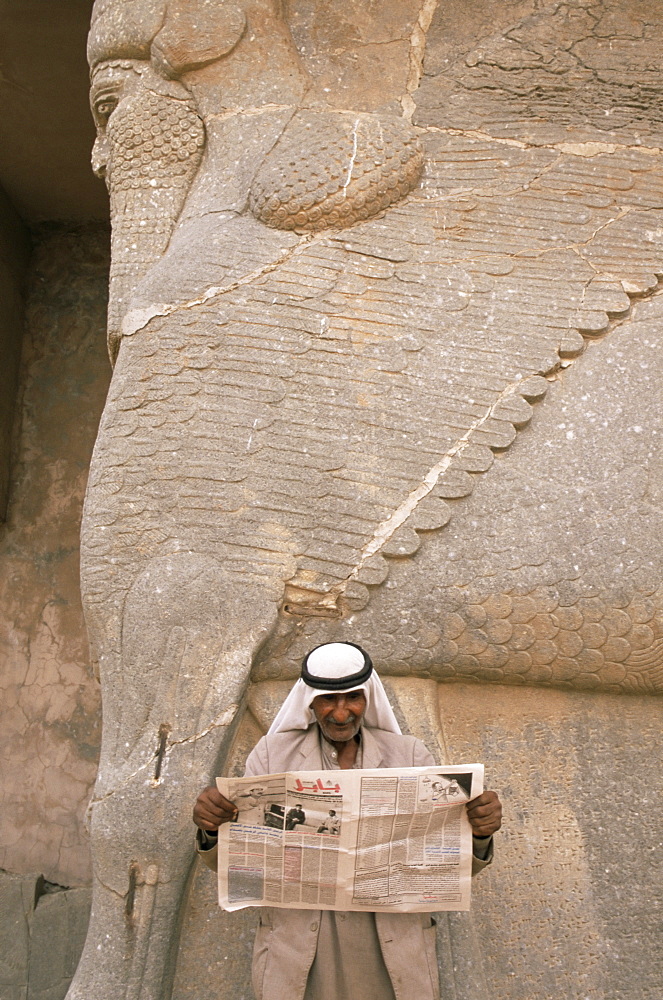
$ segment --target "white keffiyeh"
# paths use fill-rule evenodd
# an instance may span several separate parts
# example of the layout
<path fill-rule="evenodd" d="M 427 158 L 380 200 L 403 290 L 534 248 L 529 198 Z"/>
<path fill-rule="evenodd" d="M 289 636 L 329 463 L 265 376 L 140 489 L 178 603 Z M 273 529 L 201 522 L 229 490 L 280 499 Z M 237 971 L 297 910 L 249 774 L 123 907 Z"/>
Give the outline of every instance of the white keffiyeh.
<path fill-rule="evenodd" d="M 361 648 L 350 643 L 336 642 L 321 645 L 308 654 L 304 661 L 303 671 L 309 680 L 299 679 L 291 690 L 269 729 L 268 734 L 307 728 L 316 720 L 310 704 L 317 695 L 353 690 L 360 690 L 364 692 L 367 704 L 363 721 L 366 726 L 401 734 L 400 728 L 379 677 L 371 665 L 370 660 Z M 355 684 L 351 679 L 363 673 L 369 673 L 365 680 Z M 323 681 L 323 686 L 314 686 L 316 677 Z M 338 680 L 338 688 L 333 684 Z"/>

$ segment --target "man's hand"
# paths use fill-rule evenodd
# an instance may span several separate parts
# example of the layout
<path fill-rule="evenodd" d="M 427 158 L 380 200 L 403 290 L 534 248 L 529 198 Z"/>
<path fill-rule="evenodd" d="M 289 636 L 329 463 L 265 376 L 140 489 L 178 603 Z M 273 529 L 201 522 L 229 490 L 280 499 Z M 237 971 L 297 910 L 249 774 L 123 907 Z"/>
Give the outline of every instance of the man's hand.
<path fill-rule="evenodd" d="M 488 790 L 467 803 L 467 813 L 472 829 L 473 836 L 486 837 L 491 836 L 501 828 L 502 808 L 497 792 Z"/>
<path fill-rule="evenodd" d="M 208 786 L 199 795 L 193 810 L 193 821 L 201 829 L 208 832 L 215 832 L 221 824 L 237 819 L 238 808 L 222 795 L 215 786 Z"/>

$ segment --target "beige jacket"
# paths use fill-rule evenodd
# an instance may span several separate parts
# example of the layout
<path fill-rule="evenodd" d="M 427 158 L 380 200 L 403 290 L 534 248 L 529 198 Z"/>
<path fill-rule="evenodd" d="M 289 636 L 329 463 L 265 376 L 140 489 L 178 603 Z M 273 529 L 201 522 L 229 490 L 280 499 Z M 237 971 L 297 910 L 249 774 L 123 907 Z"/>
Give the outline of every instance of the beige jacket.
<path fill-rule="evenodd" d="M 270 1000 L 302 1000 L 310 968 L 316 953 L 320 911 L 261 907 L 254 948 L 252 975 L 256 997 L 268 996 Z M 438 1000 L 439 992 L 434 921 L 428 913 L 381 913 L 376 913 L 376 925 L 383 956 L 397 1000 Z M 315 724 L 307 730 L 292 731 L 263 737 L 247 759 L 246 776 L 297 770 L 316 770 L 322 766 L 318 729 Z M 428 766 L 436 763 L 424 744 L 415 738 L 363 727 L 363 768 L 419 766 Z M 217 851 L 215 847 L 200 852 L 204 863 L 216 871 Z M 473 860 L 473 875 L 492 861 L 492 847 L 485 861 Z"/>

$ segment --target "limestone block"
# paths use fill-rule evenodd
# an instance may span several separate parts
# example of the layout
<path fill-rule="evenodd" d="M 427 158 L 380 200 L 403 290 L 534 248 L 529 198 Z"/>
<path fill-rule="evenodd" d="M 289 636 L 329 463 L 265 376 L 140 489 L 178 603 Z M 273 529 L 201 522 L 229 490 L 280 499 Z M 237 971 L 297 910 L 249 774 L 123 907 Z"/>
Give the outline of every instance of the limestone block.
<path fill-rule="evenodd" d="M 41 895 L 33 915 L 31 925 L 27 1000 L 62 1000 L 66 993 L 80 958 L 87 930 L 91 901 L 91 889 L 60 890 Z"/>
<path fill-rule="evenodd" d="M 10 1000 L 27 1000 L 27 972 L 30 948 L 29 933 L 29 919 L 35 903 L 38 880 L 38 876 L 21 876 L 4 873 L 0 878 L 0 911 L 2 918 L 0 925 L 0 938 L 2 945 L 3 962 L 0 973 L 3 996 Z"/>
<path fill-rule="evenodd" d="M 90 876 L 88 839 L 82 823 L 97 765 L 100 727 L 98 687 L 85 636 L 80 598 L 78 540 L 88 464 L 110 374 L 103 341 L 107 280 L 107 231 L 95 229 L 67 231 L 54 227 L 37 235 L 27 293 L 26 327 L 10 516 L 0 535 L 0 715 L 2 719 L 0 746 L 1 793 L 0 824 L 0 867 L 14 872 L 42 871 L 50 881 L 70 885 L 85 884 Z"/>
<path fill-rule="evenodd" d="M 232 996 L 239 1000 L 255 1000 L 251 984 L 251 957 L 257 917 L 256 908 L 250 908 L 231 914 L 224 913 L 218 906 L 217 884 L 214 873 L 199 863 L 191 881 L 191 906 L 187 907 L 183 925 L 172 1000 L 198 1000 L 201 980 L 205 982 L 205 994 L 214 1000 Z"/>
<path fill-rule="evenodd" d="M 5 1000 L 62 1000 L 66 993 L 82 951 L 88 924 L 91 896 L 90 889 L 67 889 L 45 882 L 42 876 L 33 875 L 21 876 L 2 872 L 0 876 L 0 940 L 3 959 L 0 969 L 0 989 Z"/>
<path fill-rule="evenodd" d="M 649 753 L 660 727 L 660 710 L 654 701 L 640 697 L 621 699 L 599 694 L 586 695 L 455 685 L 440 687 L 440 712 L 448 751 L 454 760 L 484 760 L 487 784 L 499 790 L 505 809 L 504 830 L 498 835 L 496 863 L 476 880 L 471 920 L 480 945 L 482 986 L 493 996 L 507 998 L 560 995 L 595 1000 L 653 1000 L 660 991 L 663 969 L 656 944 L 656 913 L 661 904 L 661 883 L 654 860 L 661 838 L 655 803 L 658 766 Z"/>

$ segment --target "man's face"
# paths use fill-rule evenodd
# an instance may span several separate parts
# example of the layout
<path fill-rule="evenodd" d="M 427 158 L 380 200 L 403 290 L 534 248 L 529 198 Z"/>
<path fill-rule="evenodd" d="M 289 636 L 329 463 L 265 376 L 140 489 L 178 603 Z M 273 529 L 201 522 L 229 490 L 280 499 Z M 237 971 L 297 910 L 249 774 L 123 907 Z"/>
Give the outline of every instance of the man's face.
<path fill-rule="evenodd" d="M 317 695 L 313 700 L 311 705 L 317 721 L 326 739 L 331 742 L 345 742 L 350 740 L 359 732 L 366 706 L 366 699 L 362 690 L 347 692 Z"/>

